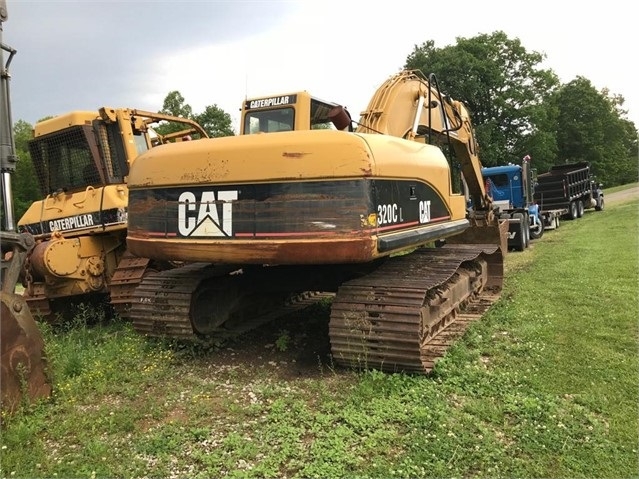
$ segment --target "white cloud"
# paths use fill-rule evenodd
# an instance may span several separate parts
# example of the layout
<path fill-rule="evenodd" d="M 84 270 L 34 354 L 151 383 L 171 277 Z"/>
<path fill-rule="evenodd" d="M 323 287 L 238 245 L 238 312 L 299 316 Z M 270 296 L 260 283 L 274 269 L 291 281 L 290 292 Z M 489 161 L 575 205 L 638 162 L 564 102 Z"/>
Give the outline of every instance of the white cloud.
<path fill-rule="evenodd" d="M 181 51 L 157 60 L 156 102 L 160 104 L 168 91 L 178 89 L 197 112 L 214 103 L 231 114 L 237 126 L 240 105 L 244 98 L 306 90 L 318 97 L 346 105 L 356 118 L 364 108 L 375 90 L 386 78 L 400 69 L 413 47 L 432 39 L 437 47 L 454 44 L 457 37 L 470 37 L 503 29 L 510 38 L 519 38 L 527 51 L 538 51 L 548 55 L 544 66 L 553 69 L 565 83 L 580 75 L 590 79 L 596 88 L 608 87 L 611 92 L 625 96 L 630 119 L 639 125 L 639 88 L 632 78 L 626 56 L 632 41 L 630 16 L 605 20 L 605 12 L 559 5 L 548 1 L 537 2 L 526 11 L 523 6 L 501 1 L 478 2 L 460 1 L 449 10 L 419 1 L 395 1 L 393 6 L 356 1 L 346 2 L 304 2 L 274 29 L 227 43 L 214 45 L 187 52 Z M 602 29 L 611 26 L 607 33 Z"/>
<path fill-rule="evenodd" d="M 450 4 L 408 0 L 395 0 L 386 3 L 356 0 L 238 1 L 181 2 L 155 1 L 93 1 L 89 2 L 8 0 L 10 17 L 4 28 L 4 41 L 19 51 L 12 64 L 13 118 L 34 122 L 41 117 L 75 109 L 90 109 L 105 105 L 159 110 L 168 91 L 179 90 L 196 112 L 213 103 L 230 113 L 237 123 L 239 107 L 245 96 L 258 96 L 305 90 L 320 98 L 345 104 L 356 119 L 380 84 L 399 69 L 414 46 L 433 39 L 437 48 L 455 43 L 456 38 L 503 30 L 510 38 L 519 38 L 526 50 L 546 53 L 546 67 L 553 69 L 565 83 L 579 75 L 588 78 L 597 89 L 606 88 L 625 97 L 630 119 L 639 125 L 639 86 L 631 72 L 635 47 L 635 20 L 621 0 L 609 0 L 603 8 L 545 0 L 525 4 L 496 0 L 460 0 Z M 439 78 L 445 90 L 446 78 Z"/>

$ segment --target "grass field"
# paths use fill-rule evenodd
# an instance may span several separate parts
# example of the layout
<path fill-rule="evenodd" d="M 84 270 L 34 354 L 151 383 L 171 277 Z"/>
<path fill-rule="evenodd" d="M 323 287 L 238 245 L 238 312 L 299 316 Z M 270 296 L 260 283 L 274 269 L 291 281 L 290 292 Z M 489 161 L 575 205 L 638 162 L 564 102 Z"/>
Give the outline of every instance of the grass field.
<path fill-rule="evenodd" d="M 602 212 L 587 212 L 581 220 L 564 222 L 557 231 L 549 231 L 526 252 L 508 254 L 504 294 L 500 302 L 457 343 L 428 377 L 342 370 L 308 345 L 323 338 L 328 320 L 328 304 L 313 309 L 295 321 L 287 320 L 219 350 L 203 351 L 140 338 L 124 323 L 86 327 L 91 311 L 80 312 L 75 323 L 63 332 L 44 327 L 55 392 L 51 400 L 24 409 L 12 417 L 3 417 L 0 470 L 1 477 L 484 477 L 621 478 L 639 477 L 639 324 L 639 201 L 614 204 Z M 252 340 L 261 349 L 248 348 Z M 300 358 L 311 359 L 302 368 Z"/>

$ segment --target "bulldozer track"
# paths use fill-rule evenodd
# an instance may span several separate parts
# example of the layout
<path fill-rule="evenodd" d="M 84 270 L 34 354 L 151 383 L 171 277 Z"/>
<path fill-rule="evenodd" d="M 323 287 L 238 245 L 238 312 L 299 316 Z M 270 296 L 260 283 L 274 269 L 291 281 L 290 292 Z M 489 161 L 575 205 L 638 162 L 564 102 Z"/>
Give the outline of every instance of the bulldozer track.
<path fill-rule="evenodd" d="M 369 275 L 346 282 L 340 287 L 332 305 L 329 330 L 333 360 L 346 367 L 378 369 L 391 372 L 398 371 L 428 373 L 456 340 L 462 336 L 471 322 L 480 318 L 500 296 L 502 278 L 495 266 L 500 267 L 502 263 L 501 252 L 493 245 L 447 245 L 441 248 L 420 249 L 411 254 L 394 258 Z"/>
<path fill-rule="evenodd" d="M 150 260 L 146 258 L 139 258 L 126 251 L 120 262 L 109 283 L 110 303 L 121 318 L 128 320 L 133 293 L 142 280 L 143 276 L 147 273 Z M 32 311 L 44 321 L 51 323 L 58 322 L 51 299 L 47 296 L 44 283 L 32 283 L 30 294 L 25 292 L 24 297 Z"/>
<path fill-rule="evenodd" d="M 55 318 L 52 310 L 50 301 L 45 294 L 43 284 L 36 283 L 31 286 L 31 294 L 24 293 L 24 298 L 33 314 L 38 318 L 46 322 L 53 322 Z"/>
<path fill-rule="evenodd" d="M 120 261 L 117 268 L 112 277 L 109 284 L 110 298 L 110 302 L 114 309 L 122 319 L 129 319 L 130 311 L 134 292 L 141 282 L 147 270 L 150 260 L 147 258 L 142 258 L 135 256 L 127 251 L 123 256 Z"/>

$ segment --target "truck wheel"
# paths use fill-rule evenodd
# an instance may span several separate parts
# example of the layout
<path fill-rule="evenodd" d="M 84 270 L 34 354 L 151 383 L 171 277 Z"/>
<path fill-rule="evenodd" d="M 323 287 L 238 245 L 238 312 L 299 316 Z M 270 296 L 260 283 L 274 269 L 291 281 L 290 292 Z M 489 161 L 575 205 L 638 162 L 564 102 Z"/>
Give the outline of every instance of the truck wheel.
<path fill-rule="evenodd" d="M 530 235 L 532 239 L 540 239 L 543 235 L 545 229 L 544 226 L 544 222 L 542 219 L 537 226 L 536 224 L 530 231 Z"/>
<path fill-rule="evenodd" d="M 604 209 L 604 197 L 602 196 L 600 196 L 597 201 L 597 205 L 595 206 L 595 210 L 598 211 L 603 211 Z"/>
<path fill-rule="evenodd" d="M 524 251 L 526 247 L 526 239 L 525 220 L 524 215 L 520 213 L 514 213 L 511 218 L 520 220 L 519 223 L 519 227 L 516 235 L 515 242 L 515 249 L 518 251 Z"/>
<path fill-rule="evenodd" d="M 578 218 L 578 207 L 576 201 L 572 201 L 570 204 L 570 209 L 569 218 L 570 220 L 574 220 Z"/>
<path fill-rule="evenodd" d="M 577 203 L 577 217 L 580 218 L 583 216 L 584 212 L 584 205 L 583 200 L 579 200 Z"/>

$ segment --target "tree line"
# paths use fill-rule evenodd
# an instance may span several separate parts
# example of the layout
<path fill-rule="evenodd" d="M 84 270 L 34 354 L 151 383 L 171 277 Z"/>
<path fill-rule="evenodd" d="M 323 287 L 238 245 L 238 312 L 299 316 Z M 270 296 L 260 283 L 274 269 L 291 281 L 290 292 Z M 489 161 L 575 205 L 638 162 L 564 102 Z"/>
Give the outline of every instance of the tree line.
<path fill-rule="evenodd" d="M 605 89 L 598 91 L 588 79 L 580 76 L 563 85 L 553 70 L 541 67 L 546 55 L 533 51 L 527 51 L 518 38 L 510 39 L 502 30 L 489 34 L 483 34 L 470 38 L 458 37 L 454 45 L 437 48 L 432 40 L 416 45 L 405 60 L 404 68 L 421 70 L 426 75 L 434 74 L 444 93 L 464 103 L 470 111 L 480 149 L 480 157 L 484 167 L 520 162 L 525 155 L 531 155 L 533 168 L 542 174 L 554 165 L 579 161 L 589 161 L 598 180 L 607 187 L 639 181 L 639 149 L 637 126 L 627 118 L 623 96 Z M 18 161 L 16 172 L 12 179 L 16 218 L 20 217 L 32 202 L 41 198 L 28 150 L 33 127 L 22 119 L 13 125 Z M 230 115 L 215 104 L 206 106 L 203 112 L 195 113 L 179 91 L 170 91 L 159 112 L 192 119 L 198 122 L 212 138 L 235 135 Z M 175 125 L 165 124 L 157 130 L 163 135 L 174 130 Z"/>
<path fill-rule="evenodd" d="M 545 54 L 527 51 L 518 39 L 510 39 L 502 30 L 490 34 L 483 34 L 470 38 L 458 37 L 454 45 L 437 48 L 432 40 L 415 47 L 406 59 L 405 68 L 421 70 L 425 74 L 434 73 L 444 92 L 454 98 L 463 102 L 470 110 L 480 149 L 480 157 L 484 166 L 495 166 L 520 162 L 525 155 L 530 155 L 533 167 L 541 174 L 554 165 L 583 161 L 589 162 L 597 178 L 607 187 L 639 181 L 637 126 L 626 118 L 627 112 L 623 109 L 624 97 L 606 90 L 598 91 L 588 79 L 580 76 L 565 84 L 561 83 L 554 71 L 541 67 Z"/>

